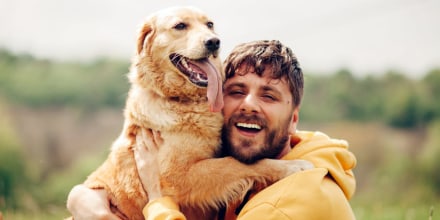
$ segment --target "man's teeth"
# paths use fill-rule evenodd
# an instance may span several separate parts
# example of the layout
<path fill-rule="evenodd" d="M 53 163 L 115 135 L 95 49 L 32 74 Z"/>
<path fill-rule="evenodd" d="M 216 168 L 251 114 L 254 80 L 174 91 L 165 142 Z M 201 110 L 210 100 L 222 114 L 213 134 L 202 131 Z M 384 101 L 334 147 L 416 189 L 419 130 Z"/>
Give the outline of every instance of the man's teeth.
<path fill-rule="evenodd" d="M 253 129 L 258 129 L 258 130 L 262 128 L 258 125 L 256 124 L 241 123 L 237 123 L 237 126 L 240 127 L 248 128 Z"/>

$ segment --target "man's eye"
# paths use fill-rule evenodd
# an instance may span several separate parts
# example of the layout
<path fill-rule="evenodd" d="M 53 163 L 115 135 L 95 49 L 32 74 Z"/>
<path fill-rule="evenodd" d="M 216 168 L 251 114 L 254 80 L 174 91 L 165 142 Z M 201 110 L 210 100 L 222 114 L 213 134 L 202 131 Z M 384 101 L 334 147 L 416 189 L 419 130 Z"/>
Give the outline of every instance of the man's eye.
<path fill-rule="evenodd" d="M 266 94 L 262 96 L 263 98 L 271 101 L 276 101 L 277 100 L 276 97 L 273 96 L 269 94 Z"/>
<path fill-rule="evenodd" d="M 183 30 L 187 28 L 187 25 L 184 23 L 183 22 L 176 24 L 174 27 L 174 29 L 181 30 Z"/>
<path fill-rule="evenodd" d="M 231 91 L 230 92 L 229 90 L 228 95 L 233 95 L 231 96 L 238 95 L 242 95 L 245 93 L 243 91 L 239 90 L 233 90 Z"/>

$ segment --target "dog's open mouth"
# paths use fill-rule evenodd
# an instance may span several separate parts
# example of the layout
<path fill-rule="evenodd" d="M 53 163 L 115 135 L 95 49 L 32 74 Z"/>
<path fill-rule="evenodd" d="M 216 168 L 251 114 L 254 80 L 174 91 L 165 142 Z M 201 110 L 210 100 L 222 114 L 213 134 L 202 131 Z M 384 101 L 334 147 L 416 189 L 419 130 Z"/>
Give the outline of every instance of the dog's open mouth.
<path fill-rule="evenodd" d="M 198 86 L 203 87 L 207 87 L 207 96 L 211 111 L 220 111 L 223 106 L 222 79 L 220 72 L 222 72 L 218 68 L 214 66 L 208 58 L 194 59 L 190 59 L 178 54 L 174 53 L 169 56 L 171 61 L 176 68 L 188 78 L 190 82 Z"/>
<path fill-rule="evenodd" d="M 204 58 L 196 60 L 190 59 L 178 54 L 174 53 L 169 56 L 171 57 L 170 58 L 171 62 L 175 65 L 178 70 L 188 77 L 189 80 L 194 84 L 198 86 L 205 87 L 207 87 L 208 83 L 208 77 L 209 71 L 212 71 L 212 65 L 208 60 L 207 58 Z"/>

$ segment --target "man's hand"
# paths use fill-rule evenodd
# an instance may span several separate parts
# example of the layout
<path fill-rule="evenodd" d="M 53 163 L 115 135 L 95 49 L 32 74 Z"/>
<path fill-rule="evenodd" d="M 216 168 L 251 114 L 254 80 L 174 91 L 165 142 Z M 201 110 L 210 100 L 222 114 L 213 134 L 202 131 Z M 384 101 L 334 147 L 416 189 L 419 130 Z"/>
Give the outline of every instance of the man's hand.
<path fill-rule="evenodd" d="M 157 159 L 157 155 L 159 146 L 163 143 L 163 139 L 160 137 L 160 133 L 156 131 L 152 131 L 151 129 L 141 129 L 139 133 L 137 134 L 136 139 L 137 146 L 135 147 L 134 152 L 136 163 L 143 187 L 147 191 L 148 195 L 150 201 L 162 197 L 160 190 L 159 169 L 159 165 Z"/>
<path fill-rule="evenodd" d="M 288 176 L 294 173 L 295 173 L 306 170 L 313 169 L 314 167 L 314 165 L 310 162 L 306 160 L 294 159 L 296 160 L 279 160 L 280 163 L 284 163 L 287 167 L 287 171 L 286 176 Z"/>
<path fill-rule="evenodd" d="M 103 190 L 97 190 L 91 189 L 83 185 L 76 185 L 70 192 L 68 196 L 67 203 L 67 207 L 73 216 L 74 220 L 88 220 L 92 219 L 101 220 L 121 220 L 117 216 L 112 213 L 110 209 L 109 202 L 106 191 L 102 189 Z"/>

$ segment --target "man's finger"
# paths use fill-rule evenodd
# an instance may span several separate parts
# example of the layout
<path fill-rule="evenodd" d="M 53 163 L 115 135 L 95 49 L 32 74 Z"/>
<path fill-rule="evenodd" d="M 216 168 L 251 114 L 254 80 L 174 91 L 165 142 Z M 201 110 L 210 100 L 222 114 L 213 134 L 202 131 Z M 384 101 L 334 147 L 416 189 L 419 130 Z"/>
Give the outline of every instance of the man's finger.
<path fill-rule="evenodd" d="M 120 220 L 117 216 L 112 213 L 110 209 L 106 190 L 94 190 L 87 187 L 81 184 L 74 187 L 71 191 L 68 196 L 67 207 L 72 214 L 75 220 L 97 219 Z"/>
<path fill-rule="evenodd" d="M 158 131 L 152 131 L 154 139 L 156 150 L 158 147 L 159 146 L 163 144 L 163 140 L 161 136 L 160 137 L 160 132 Z"/>

